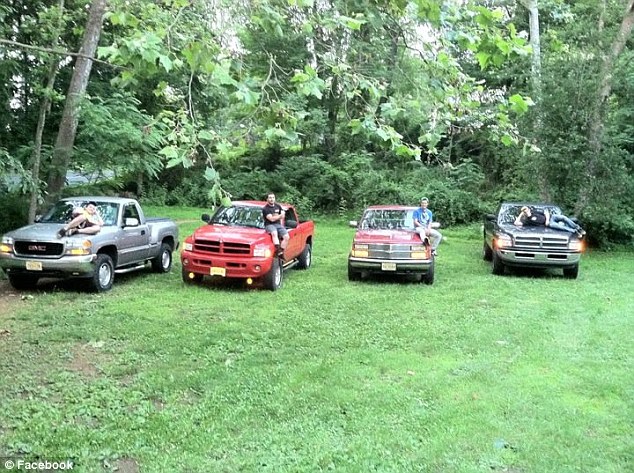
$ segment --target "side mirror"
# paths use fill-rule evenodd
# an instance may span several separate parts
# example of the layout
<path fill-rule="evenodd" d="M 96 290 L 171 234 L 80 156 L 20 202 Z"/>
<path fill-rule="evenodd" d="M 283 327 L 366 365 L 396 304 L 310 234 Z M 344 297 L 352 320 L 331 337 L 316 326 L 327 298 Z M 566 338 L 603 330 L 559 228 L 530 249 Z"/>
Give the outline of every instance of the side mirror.
<path fill-rule="evenodd" d="M 358 226 L 358 221 L 356 221 L 352 220 L 354 221 L 349 221 L 349 226 L 353 228 L 357 228 Z"/>
<path fill-rule="evenodd" d="M 299 222 L 292 220 L 285 222 L 285 226 L 290 229 L 298 228 L 297 227 Z"/>
<path fill-rule="evenodd" d="M 201 220 L 207 223 L 209 223 L 211 219 L 210 215 L 205 213 L 201 215 Z"/>
<path fill-rule="evenodd" d="M 43 216 L 39 214 L 34 217 L 34 222 L 36 223 L 40 222 L 40 221 L 42 217 Z"/>
<path fill-rule="evenodd" d="M 486 214 L 485 216 L 485 220 L 490 221 L 495 221 L 497 217 L 495 214 Z"/>
<path fill-rule="evenodd" d="M 135 227 L 139 226 L 139 220 L 136 218 L 126 218 L 124 222 L 124 227 Z"/>

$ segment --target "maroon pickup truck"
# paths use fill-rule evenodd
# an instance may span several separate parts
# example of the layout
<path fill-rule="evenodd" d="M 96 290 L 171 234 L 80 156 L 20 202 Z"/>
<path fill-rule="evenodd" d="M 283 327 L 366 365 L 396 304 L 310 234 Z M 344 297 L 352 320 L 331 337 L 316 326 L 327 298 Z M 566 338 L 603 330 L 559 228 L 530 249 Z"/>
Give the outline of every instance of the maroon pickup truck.
<path fill-rule="evenodd" d="M 363 274 L 382 274 L 415 275 L 426 284 L 434 284 L 434 258 L 428 240 L 422 241 L 419 235 L 415 232 L 413 214 L 417 207 L 394 205 L 376 205 L 366 209 L 360 221 L 353 221 L 349 224 L 357 229 L 352 244 L 348 260 L 348 280 L 353 281 L 360 280 Z"/>
<path fill-rule="evenodd" d="M 289 233 L 290 239 L 283 258 L 277 257 L 271 235 L 265 231 L 262 209 L 267 202 L 259 201 L 235 201 L 230 206 L 218 208 L 212 216 L 203 213 L 202 218 L 207 224 L 199 228 L 190 236 L 185 239 L 181 255 L 183 281 L 187 283 L 200 283 L 205 276 L 242 279 L 249 285 L 259 282 L 266 288 L 275 291 L 281 287 L 283 279 L 283 270 L 296 266 L 300 269 L 307 269 L 311 266 L 314 225 L 313 221 L 300 221 L 295 209 L 287 204 L 280 204 L 285 211 L 284 223 Z"/>

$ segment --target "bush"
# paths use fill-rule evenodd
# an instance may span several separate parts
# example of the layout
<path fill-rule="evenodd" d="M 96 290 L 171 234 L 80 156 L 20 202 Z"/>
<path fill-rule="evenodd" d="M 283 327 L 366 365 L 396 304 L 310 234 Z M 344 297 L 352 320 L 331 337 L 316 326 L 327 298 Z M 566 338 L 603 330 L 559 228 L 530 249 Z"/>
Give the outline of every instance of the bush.
<path fill-rule="evenodd" d="M 0 215 L 2 215 L 2 219 L 0 219 L 0 234 L 16 229 L 27 224 L 28 220 L 28 205 L 25 205 L 25 201 L 28 201 L 28 197 L 19 193 L 2 192 L 0 195 Z"/>

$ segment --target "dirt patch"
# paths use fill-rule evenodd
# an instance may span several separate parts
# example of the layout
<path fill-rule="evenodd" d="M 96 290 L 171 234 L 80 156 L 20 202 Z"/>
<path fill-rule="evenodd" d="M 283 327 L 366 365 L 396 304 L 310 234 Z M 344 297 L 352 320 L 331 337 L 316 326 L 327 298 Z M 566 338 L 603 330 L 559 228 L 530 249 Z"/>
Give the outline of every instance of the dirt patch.
<path fill-rule="evenodd" d="M 138 463 L 134 459 L 126 458 L 117 460 L 114 464 L 114 471 L 121 473 L 136 473 L 140 472 Z"/>
<path fill-rule="evenodd" d="M 88 344 L 74 346 L 72 350 L 72 359 L 68 365 L 67 364 L 68 369 L 87 378 L 95 378 L 101 375 L 101 371 L 98 366 L 100 362 L 104 362 L 104 355 L 92 346 Z"/>

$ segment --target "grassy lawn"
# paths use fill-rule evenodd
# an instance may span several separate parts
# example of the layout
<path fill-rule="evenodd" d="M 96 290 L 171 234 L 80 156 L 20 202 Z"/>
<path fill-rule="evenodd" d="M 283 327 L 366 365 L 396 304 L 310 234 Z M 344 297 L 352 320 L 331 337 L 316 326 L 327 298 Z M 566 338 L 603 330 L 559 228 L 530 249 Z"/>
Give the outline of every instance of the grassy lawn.
<path fill-rule="evenodd" d="M 345 264 L 353 231 L 342 222 L 317 221 L 312 269 L 286 272 L 284 287 L 276 293 L 233 285 L 184 286 L 178 261 L 170 274 L 134 273 L 117 277 L 112 292 L 100 295 L 80 293 L 50 284 L 23 297 L 4 295 L 0 308 L 0 455 L 76 460 L 75 471 L 208 472 L 554 472 L 634 472 L 634 252 L 591 252 L 583 259 L 578 281 L 566 280 L 559 272 L 492 276 L 489 264 L 481 260 L 481 234 L 477 227 L 442 230 L 449 239 L 441 245 L 434 285 L 372 278 L 349 284 Z M 169 216 L 180 219 L 181 239 L 199 225 L 200 210 L 188 209 Z M 166 215 L 161 209 L 150 209 L 148 215 Z"/>

